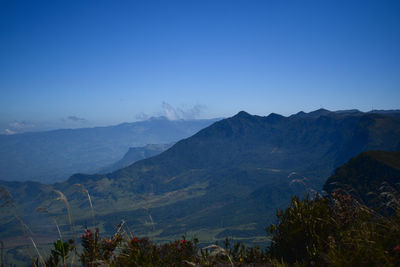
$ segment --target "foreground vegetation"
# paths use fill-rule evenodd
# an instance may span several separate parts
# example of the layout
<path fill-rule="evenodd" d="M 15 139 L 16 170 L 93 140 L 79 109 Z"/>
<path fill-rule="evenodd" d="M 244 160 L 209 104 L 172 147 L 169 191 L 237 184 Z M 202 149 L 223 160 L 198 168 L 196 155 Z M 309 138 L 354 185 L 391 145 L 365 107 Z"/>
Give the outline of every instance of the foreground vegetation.
<path fill-rule="evenodd" d="M 330 197 L 325 197 L 312 200 L 306 198 L 301 201 L 297 198 L 293 198 L 290 207 L 283 211 L 278 212 L 277 216 L 279 221 L 277 225 L 271 225 L 267 230 L 273 235 L 268 251 L 271 258 L 293 265 L 302 266 L 400 266 L 400 215 L 397 211 L 396 216 L 386 217 L 381 215 L 377 212 L 361 204 L 349 195 L 335 193 Z"/>
<path fill-rule="evenodd" d="M 39 255 L 33 262 L 33 266 L 60 266 L 73 265 L 96 266 L 234 266 L 400 266 L 400 212 L 390 216 L 384 216 L 373 210 L 361 204 L 351 196 L 336 192 L 328 197 L 317 197 L 313 199 L 307 197 L 301 200 L 297 196 L 293 198 L 289 207 L 285 210 L 277 213 L 278 223 L 267 227 L 267 233 L 271 235 L 271 241 L 265 250 L 255 247 L 248 247 L 239 243 L 231 244 L 228 239 L 223 243 L 200 248 L 197 239 L 187 240 L 184 236 L 181 240 L 159 245 L 146 238 L 140 238 L 129 234 L 121 223 L 113 236 L 105 238 L 101 237 L 98 229 L 93 230 L 87 229 L 80 237 L 80 241 L 77 245 L 72 240 L 65 242 L 59 240 L 55 241 L 47 259 Z"/>

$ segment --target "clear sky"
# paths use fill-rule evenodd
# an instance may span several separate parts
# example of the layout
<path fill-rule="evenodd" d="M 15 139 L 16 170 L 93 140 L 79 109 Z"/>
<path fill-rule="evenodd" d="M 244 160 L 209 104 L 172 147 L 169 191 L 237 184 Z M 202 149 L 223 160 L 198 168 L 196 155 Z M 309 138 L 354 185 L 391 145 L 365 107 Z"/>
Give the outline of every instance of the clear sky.
<path fill-rule="evenodd" d="M 171 109 L 175 112 L 173 117 L 197 118 L 228 117 L 243 109 L 253 114 L 266 115 L 272 112 L 288 115 L 301 111 L 311 111 L 321 107 L 332 110 L 356 108 L 365 111 L 376 109 L 400 109 L 400 1 L 303 0 L 225 1 L 220 0 L 148 1 L 36 1 L 0 0 L 0 133 L 50 127 L 74 127 L 115 124 L 125 121 L 134 121 L 148 116 L 171 115 Z"/>

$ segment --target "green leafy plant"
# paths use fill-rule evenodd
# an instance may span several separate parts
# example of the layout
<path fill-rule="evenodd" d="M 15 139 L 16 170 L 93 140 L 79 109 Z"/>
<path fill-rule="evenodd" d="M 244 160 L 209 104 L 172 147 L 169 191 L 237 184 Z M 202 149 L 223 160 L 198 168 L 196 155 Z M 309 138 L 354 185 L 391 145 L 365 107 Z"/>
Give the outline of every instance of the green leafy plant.
<path fill-rule="evenodd" d="M 74 243 L 72 239 L 66 242 L 62 242 L 62 240 L 58 239 L 57 241 L 53 243 L 53 248 L 51 249 L 49 258 L 46 261 L 46 265 L 49 266 L 58 266 L 61 260 L 62 265 L 65 266 L 67 265 L 67 260 L 69 256 L 69 253 L 73 251 L 75 247 Z"/>

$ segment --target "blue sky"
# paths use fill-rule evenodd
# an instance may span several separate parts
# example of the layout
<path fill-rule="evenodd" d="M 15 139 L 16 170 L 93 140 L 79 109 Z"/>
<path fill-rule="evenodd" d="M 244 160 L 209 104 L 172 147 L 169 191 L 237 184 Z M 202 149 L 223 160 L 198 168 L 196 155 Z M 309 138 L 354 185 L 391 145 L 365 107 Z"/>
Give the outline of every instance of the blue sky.
<path fill-rule="evenodd" d="M 0 134 L 6 130 L 17 131 L 64 127 L 77 127 L 113 124 L 166 114 L 172 108 L 179 117 L 228 117 L 243 109 L 253 114 L 266 115 L 272 112 L 288 115 L 302 110 L 309 111 L 322 107 L 332 110 L 357 108 L 363 111 L 374 109 L 400 109 L 400 1 L 368 0 L 353 1 L 323 0 L 208 1 L 38 1 L 0 0 Z"/>

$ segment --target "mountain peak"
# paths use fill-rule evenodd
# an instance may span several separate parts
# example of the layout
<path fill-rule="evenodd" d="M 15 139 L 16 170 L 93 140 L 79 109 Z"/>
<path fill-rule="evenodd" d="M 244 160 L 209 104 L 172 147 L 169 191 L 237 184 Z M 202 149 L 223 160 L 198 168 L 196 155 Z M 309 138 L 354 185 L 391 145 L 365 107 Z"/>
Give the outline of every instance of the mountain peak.
<path fill-rule="evenodd" d="M 322 108 L 321 107 L 320 109 L 313 111 L 307 114 L 312 115 L 319 116 L 326 115 L 332 113 L 332 112 L 326 109 Z"/>
<path fill-rule="evenodd" d="M 253 116 L 245 111 L 241 111 L 237 113 L 234 117 L 250 117 Z"/>
<path fill-rule="evenodd" d="M 285 118 L 285 117 L 279 114 L 275 113 L 271 113 L 265 118 L 271 123 L 273 123 L 278 122 Z"/>
<path fill-rule="evenodd" d="M 334 111 L 335 113 L 340 114 L 353 114 L 360 113 L 362 112 L 357 109 L 350 109 L 348 110 L 340 110 Z"/>
<path fill-rule="evenodd" d="M 320 109 L 307 113 L 303 111 L 301 111 L 291 116 L 292 117 L 309 118 L 319 118 L 317 117 L 328 115 L 332 113 L 331 111 L 321 108 Z"/>
<path fill-rule="evenodd" d="M 239 112 L 234 116 L 230 118 L 234 121 L 250 121 L 255 120 L 256 116 L 257 117 L 256 115 L 252 115 L 250 114 L 245 111 L 241 111 Z"/>

